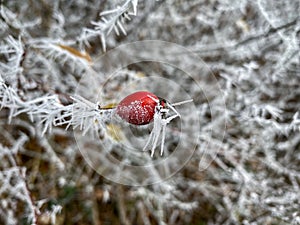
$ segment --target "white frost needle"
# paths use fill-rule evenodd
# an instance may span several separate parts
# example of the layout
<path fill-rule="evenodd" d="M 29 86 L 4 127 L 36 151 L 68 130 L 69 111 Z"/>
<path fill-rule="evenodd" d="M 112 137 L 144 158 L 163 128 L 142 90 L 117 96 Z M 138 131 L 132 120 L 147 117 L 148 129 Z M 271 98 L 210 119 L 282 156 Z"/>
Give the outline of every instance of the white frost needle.
<path fill-rule="evenodd" d="M 189 99 L 189 100 L 180 101 L 180 102 L 173 103 L 170 105 L 175 106 L 182 105 L 188 103 L 193 102 L 193 99 Z"/>

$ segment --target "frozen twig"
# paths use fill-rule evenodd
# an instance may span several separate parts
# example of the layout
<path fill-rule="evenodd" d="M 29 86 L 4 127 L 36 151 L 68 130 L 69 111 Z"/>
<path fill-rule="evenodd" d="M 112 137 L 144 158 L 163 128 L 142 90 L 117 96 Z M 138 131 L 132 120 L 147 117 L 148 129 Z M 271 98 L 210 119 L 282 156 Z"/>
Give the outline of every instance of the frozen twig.
<path fill-rule="evenodd" d="M 102 44 L 103 51 L 105 52 L 107 47 L 106 44 L 106 39 L 113 29 L 117 35 L 120 35 L 120 31 L 125 35 L 127 34 L 125 29 L 124 24 L 126 20 L 131 20 L 130 16 L 136 16 L 137 12 L 138 0 L 125 0 L 122 4 L 111 10 L 104 11 L 100 13 L 101 20 L 97 21 L 92 21 L 92 25 L 94 25 L 94 29 L 85 28 L 82 34 L 79 39 L 79 41 L 88 44 L 88 40 L 92 37 L 96 36 L 100 36 Z"/>

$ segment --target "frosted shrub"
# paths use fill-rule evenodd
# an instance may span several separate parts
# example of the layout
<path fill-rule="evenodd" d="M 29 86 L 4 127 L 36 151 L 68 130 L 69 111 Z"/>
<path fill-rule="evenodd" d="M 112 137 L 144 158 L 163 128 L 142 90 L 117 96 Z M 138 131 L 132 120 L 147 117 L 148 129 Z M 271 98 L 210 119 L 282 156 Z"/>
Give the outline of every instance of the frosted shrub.
<path fill-rule="evenodd" d="M 0 224 L 199 224 L 300 224 L 300 173 L 299 166 L 300 160 L 299 143 L 300 119 L 299 112 L 300 36 L 299 2 L 294 0 L 282 1 L 261 0 L 251 1 L 230 1 L 226 0 L 202 1 L 139 1 L 135 0 L 101 1 L 11 1 L 1 1 L 0 16 L 0 112 L 1 120 L 0 151 Z M 127 123 L 114 113 L 115 108 L 124 97 L 139 90 L 147 90 L 168 101 L 170 105 L 154 116 L 154 122 L 141 126 Z M 177 106 L 170 104 L 191 99 L 190 103 Z"/>

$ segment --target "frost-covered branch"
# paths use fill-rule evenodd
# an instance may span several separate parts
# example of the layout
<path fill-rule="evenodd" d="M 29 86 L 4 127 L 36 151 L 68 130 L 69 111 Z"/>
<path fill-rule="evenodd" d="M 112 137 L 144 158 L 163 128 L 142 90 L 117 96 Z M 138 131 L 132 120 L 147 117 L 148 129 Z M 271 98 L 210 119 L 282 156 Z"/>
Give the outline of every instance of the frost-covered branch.
<path fill-rule="evenodd" d="M 0 190 L 0 196 L 6 197 L 1 201 L 0 213 L 0 217 L 5 218 L 7 224 L 11 224 L 15 223 L 15 215 L 14 215 L 17 211 L 17 206 L 9 203 L 9 198 L 14 198 L 18 201 L 23 202 L 26 206 L 28 211 L 27 216 L 27 221 L 30 221 L 31 224 L 37 224 L 36 212 L 36 208 L 32 199 L 26 183 L 26 168 L 18 166 L 15 158 L 21 148 L 28 139 L 23 133 L 20 138 L 17 140 L 11 148 L 3 147 L 5 146 L 0 145 L 0 160 L 3 162 L 8 159 L 10 165 L 5 168 L 0 167 L 0 179 L 1 183 Z"/>
<path fill-rule="evenodd" d="M 109 34 L 114 30 L 116 35 L 120 35 L 120 32 L 125 35 L 127 34 L 124 25 L 126 20 L 130 21 L 132 16 L 136 16 L 137 14 L 138 0 L 126 0 L 120 5 L 116 6 L 116 8 L 111 10 L 104 11 L 100 13 L 101 20 L 97 21 L 92 21 L 92 25 L 94 25 L 94 29 L 86 28 L 84 29 L 82 34 L 79 39 L 79 41 L 85 43 L 87 46 L 89 39 L 96 36 L 100 36 L 102 45 L 103 51 L 106 51 L 106 39 Z"/>
<path fill-rule="evenodd" d="M 22 71 L 21 63 L 23 58 L 24 51 L 20 36 L 17 40 L 12 37 L 13 36 L 9 36 L 5 39 L 4 44 L 2 41 L 0 48 L 0 58 L 1 56 L 0 65 L 0 74 L 10 81 L 14 79 L 16 79 L 16 75 Z M 2 59 L 5 58 L 5 60 Z"/>
<path fill-rule="evenodd" d="M 45 134 L 48 130 L 51 134 L 52 130 L 52 126 L 66 126 L 66 129 L 72 125 L 73 129 L 79 128 L 84 134 L 91 131 L 98 131 L 101 127 L 103 128 L 105 123 L 110 120 L 112 114 L 112 110 L 103 110 L 99 108 L 98 104 L 93 103 L 79 96 L 72 97 L 74 103 L 66 106 L 61 103 L 57 95 L 53 95 L 45 96 L 30 100 L 25 101 L 20 98 L 13 89 L 2 83 L 0 90 L 1 108 L 9 108 L 9 122 L 15 117 L 23 113 L 27 114 L 32 122 L 34 121 L 43 127 L 42 134 Z"/>

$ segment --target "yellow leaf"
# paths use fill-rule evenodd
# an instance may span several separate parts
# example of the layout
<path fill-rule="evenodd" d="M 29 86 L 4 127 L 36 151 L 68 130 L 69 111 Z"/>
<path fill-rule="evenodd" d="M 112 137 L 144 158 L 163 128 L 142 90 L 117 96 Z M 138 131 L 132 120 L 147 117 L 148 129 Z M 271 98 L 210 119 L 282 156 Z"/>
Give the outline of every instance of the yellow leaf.
<path fill-rule="evenodd" d="M 88 62 L 92 62 L 92 60 L 89 54 L 85 52 L 81 52 L 76 49 L 69 46 L 66 46 L 61 44 L 57 44 L 57 46 L 63 49 L 76 56 L 84 59 L 88 61 Z"/>
<path fill-rule="evenodd" d="M 136 75 L 138 78 L 142 78 L 146 76 L 145 75 L 143 72 L 139 71 L 136 73 Z"/>
<path fill-rule="evenodd" d="M 113 109 L 114 108 L 119 104 L 115 103 L 110 103 L 104 106 L 101 106 L 101 109 Z"/>
<path fill-rule="evenodd" d="M 112 124 L 108 124 L 107 127 L 107 132 L 113 140 L 118 141 L 116 142 L 120 142 L 124 140 L 125 138 L 121 129 L 118 125 Z"/>

